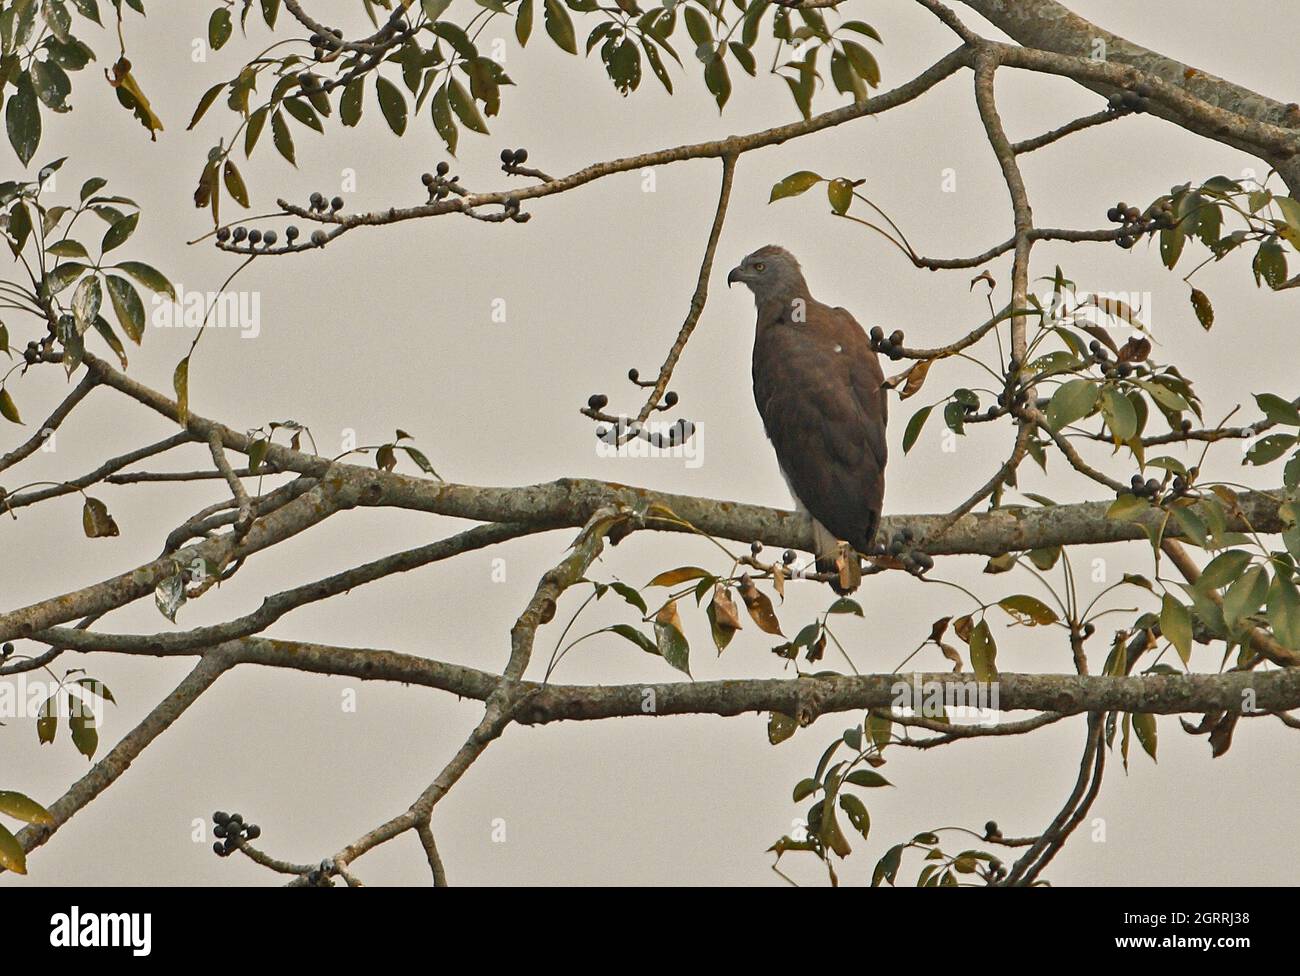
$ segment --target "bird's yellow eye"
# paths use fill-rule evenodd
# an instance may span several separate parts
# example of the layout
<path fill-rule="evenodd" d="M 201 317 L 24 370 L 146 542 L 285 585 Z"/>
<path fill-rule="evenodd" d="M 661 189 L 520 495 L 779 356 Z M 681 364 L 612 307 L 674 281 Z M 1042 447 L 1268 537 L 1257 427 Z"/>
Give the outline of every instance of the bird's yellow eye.
<path fill-rule="evenodd" d="M 765 264 L 762 262 L 756 262 L 754 266 L 756 271 L 761 272 L 765 270 Z"/>

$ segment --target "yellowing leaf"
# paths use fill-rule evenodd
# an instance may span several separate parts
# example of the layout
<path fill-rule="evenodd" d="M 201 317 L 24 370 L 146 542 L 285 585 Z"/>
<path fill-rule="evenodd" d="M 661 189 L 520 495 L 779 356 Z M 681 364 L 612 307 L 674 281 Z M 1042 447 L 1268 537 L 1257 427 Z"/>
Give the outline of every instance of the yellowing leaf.
<path fill-rule="evenodd" d="M 776 200 L 801 194 L 824 179 L 812 171 L 799 171 L 781 180 L 772 187 L 769 203 L 776 201 Z"/>

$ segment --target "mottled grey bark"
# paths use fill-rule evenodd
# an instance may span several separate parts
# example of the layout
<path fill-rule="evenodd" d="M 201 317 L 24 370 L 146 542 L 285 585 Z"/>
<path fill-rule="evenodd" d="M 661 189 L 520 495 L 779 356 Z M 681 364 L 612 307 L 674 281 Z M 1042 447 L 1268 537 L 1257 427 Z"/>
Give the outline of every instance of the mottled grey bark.
<path fill-rule="evenodd" d="M 1096 55 L 1099 44 L 1104 45 L 1104 58 L 1111 63 L 1129 65 L 1179 87 L 1210 104 L 1245 119 L 1300 131 L 1300 105 L 1271 98 L 1123 38 L 1081 17 L 1056 0 L 962 0 L 969 7 L 1021 45 L 1055 53 L 1090 58 Z M 1276 167 L 1293 194 L 1300 194 L 1300 155 L 1287 156 L 1264 149 L 1234 131 L 1207 127 L 1155 103 L 1150 112 L 1203 136 L 1251 153 Z M 1108 96 L 1115 89 L 1110 85 L 1086 80 L 1079 83 Z M 1231 12 L 1231 5 L 1224 5 L 1225 16 Z"/>

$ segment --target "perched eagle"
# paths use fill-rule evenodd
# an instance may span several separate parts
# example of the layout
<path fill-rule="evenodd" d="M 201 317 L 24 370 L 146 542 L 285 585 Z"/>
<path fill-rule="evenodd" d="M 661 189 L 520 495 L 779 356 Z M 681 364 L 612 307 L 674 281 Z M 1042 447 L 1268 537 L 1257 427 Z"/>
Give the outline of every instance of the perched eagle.
<path fill-rule="evenodd" d="M 887 399 L 879 360 L 861 326 L 846 309 L 825 305 L 811 296 L 797 260 L 784 248 L 768 245 L 747 256 L 728 275 L 728 284 L 742 282 L 753 292 L 758 312 L 753 352 L 753 383 L 755 400 L 784 477 L 800 509 L 813 518 L 812 550 L 821 571 L 834 571 L 839 539 L 861 552 L 869 553 L 878 527 L 884 492 Z"/>

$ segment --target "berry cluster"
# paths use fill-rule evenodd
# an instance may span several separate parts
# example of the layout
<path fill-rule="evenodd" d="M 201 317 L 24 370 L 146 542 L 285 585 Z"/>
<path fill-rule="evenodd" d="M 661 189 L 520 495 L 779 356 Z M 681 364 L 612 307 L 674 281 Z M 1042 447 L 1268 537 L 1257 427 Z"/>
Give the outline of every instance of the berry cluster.
<path fill-rule="evenodd" d="M 219 228 L 216 233 L 217 240 L 222 243 L 231 242 L 237 245 L 247 243 L 249 250 L 261 246 L 268 248 L 274 245 L 278 240 L 278 233 L 274 230 L 262 231 L 258 229 L 250 229 L 240 226 L 235 228 L 225 227 Z M 298 236 L 299 232 L 297 227 L 286 228 L 286 237 L 291 244 Z"/>
<path fill-rule="evenodd" d="M 501 151 L 500 156 L 504 171 L 509 172 L 523 165 L 528 160 L 528 153 L 526 149 L 522 148 L 513 149 L 506 148 Z"/>
<path fill-rule="evenodd" d="M 221 839 L 213 843 L 214 853 L 221 857 L 227 857 L 238 848 L 241 839 L 250 841 L 258 838 L 262 832 L 257 824 L 245 824 L 241 814 L 218 811 L 212 815 L 214 836 Z"/>
<path fill-rule="evenodd" d="M 1131 249 L 1144 234 L 1157 230 L 1174 227 L 1176 221 L 1170 200 L 1163 198 L 1148 209 L 1145 214 L 1138 208 L 1121 201 L 1107 210 L 1107 217 L 1111 222 L 1121 224 L 1124 232 L 1115 241 L 1123 249 Z"/>
<path fill-rule="evenodd" d="M 1114 93 L 1108 98 L 1107 107 L 1110 112 L 1117 114 L 1140 113 L 1149 111 L 1150 105 L 1149 100 L 1153 93 L 1149 85 L 1143 83 L 1139 83 L 1131 89 Z"/>
<path fill-rule="evenodd" d="M 1089 345 L 1089 350 L 1096 362 L 1101 365 L 1103 374 L 1108 378 L 1126 378 L 1136 370 L 1140 374 L 1147 371 L 1147 367 L 1124 360 L 1113 363 L 1110 362 L 1107 348 L 1097 340 L 1093 340 Z"/>
<path fill-rule="evenodd" d="M 933 557 L 922 551 L 912 549 L 911 545 L 915 538 L 913 530 L 907 526 L 894 533 L 886 548 L 886 552 L 891 556 L 898 558 L 906 571 L 915 576 L 920 577 L 934 566 Z"/>
<path fill-rule="evenodd" d="M 311 194 L 309 198 L 310 210 L 318 212 L 324 212 L 327 208 L 327 202 L 321 192 L 317 191 Z M 344 205 L 343 199 L 339 196 L 334 196 L 328 203 L 328 208 L 331 213 L 335 213 L 342 209 Z"/>
<path fill-rule="evenodd" d="M 280 240 L 276 230 L 249 229 L 242 226 L 231 227 L 224 226 L 217 229 L 215 236 L 220 244 L 234 244 L 237 249 L 250 253 L 260 246 L 265 249 L 273 248 Z M 338 195 L 327 201 L 321 192 L 313 192 L 309 198 L 310 211 L 336 213 L 344 207 L 344 200 Z M 294 247 L 302 232 L 296 225 L 290 225 L 283 231 L 288 248 Z M 324 229 L 317 229 L 310 234 L 310 243 L 315 246 L 322 246 L 328 241 L 328 235 Z"/>
<path fill-rule="evenodd" d="M 903 357 L 902 347 L 904 342 L 904 334 L 902 330 L 895 330 L 886 338 L 881 327 L 875 326 L 870 330 L 869 337 L 872 349 L 887 356 L 892 360 L 897 360 Z"/>
<path fill-rule="evenodd" d="M 1145 497 L 1155 502 L 1159 501 L 1164 491 L 1164 485 L 1159 481 L 1153 478 L 1144 481 L 1139 473 L 1132 476 L 1128 493 L 1141 497 Z M 1199 468 L 1195 467 L 1188 470 L 1188 476 L 1175 475 L 1170 482 L 1168 495 L 1170 499 L 1182 497 L 1187 494 L 1191 481 L 1195 480 L 1199 473 Z"/>
<path fill-rule="evenodd" d="M 421 177 L 422 184 L 428 189 L 430 201 L 444 199 L 451 191 L 452 185 L 458 183 L 459 177 L 455 175 L 448 178 L 450 167 L 446 161 L 440 161 L 436 167 L 436 173 L 424 173 Z"/>

